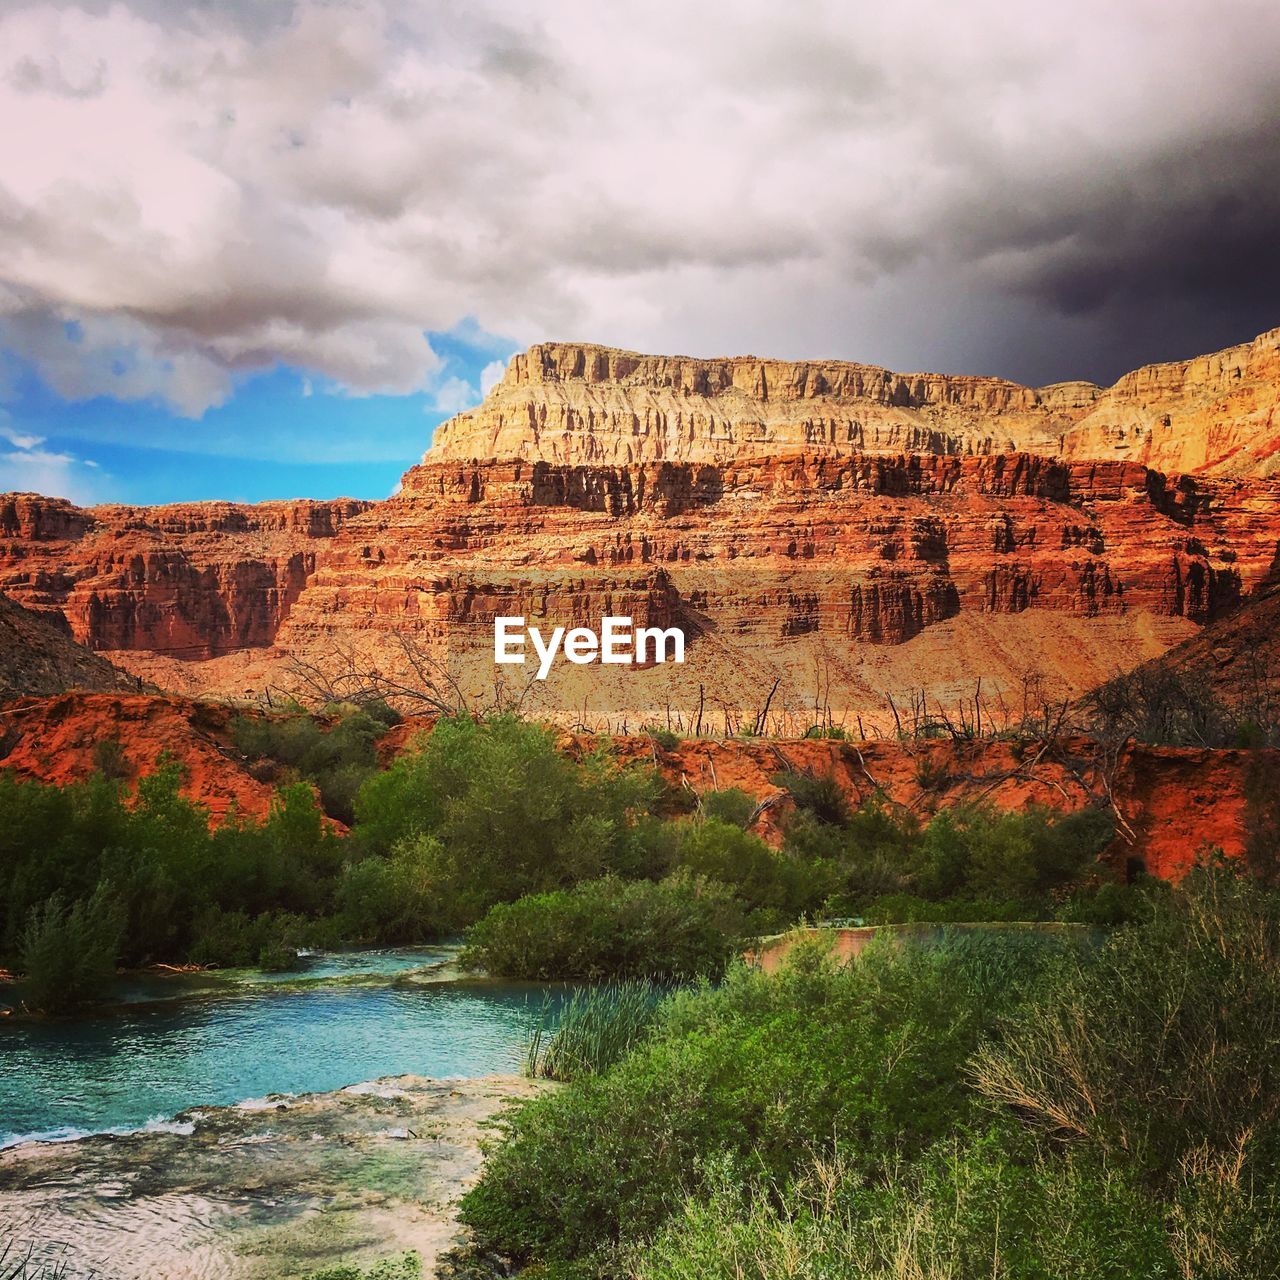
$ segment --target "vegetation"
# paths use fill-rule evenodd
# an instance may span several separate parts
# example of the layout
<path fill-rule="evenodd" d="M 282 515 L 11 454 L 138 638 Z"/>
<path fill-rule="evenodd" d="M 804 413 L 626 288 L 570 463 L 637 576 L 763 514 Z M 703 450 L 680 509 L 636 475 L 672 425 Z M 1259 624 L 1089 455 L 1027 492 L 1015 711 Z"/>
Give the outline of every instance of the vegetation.
<path fill-rule="evenodd" d="M 1212 865 L 1194 873 L 1183 890 L 1147 894 L 1144 918 L 1091 947 L 1027 934 L 954 934 L 938 946 L 876 947 L 844 970 L 805 947 L 773 978 L 737 967 L 720 987 L 672 994 L 634 1049 L 613 1065 L 514 1110 L 462 1212 L 481 1244 L 549 1277 L 635 1275 L 651 1280 L 989 1276 L 993 1280 L 1276 1277 L 1280 1269 L 1280 911 L 1273 893 Z"/>
<path fill-rule="evenodd" d="M 299 946 L 419 943 L 470 928 L 466 961 L 500 975 L 528 979 L 640 977 L 665 982 L 717 975 L 747 937 L 780 931 L 803 917 L 855 916 L 874 921 L 1061 917 L 1111 923 L 1128 918 L 1133 904 L 1117 885 L 1097 885 L 1094 858 L 1112 830 L 1101 810 L 1058 819 L 1042 811 L 1003 816 L 983 809 L 951 812 L 926 825 L 878 800 L 853 813 L 833 779 L 791 773 L 778 778 L 796 804 L 780 851 L 747 829 L 758 813 L 752 797 L 733 789 L 703 794 L 666 790 L 652 768 L 621 764 L 606 744 L 578 759 L 558 749 L 553 732 L 510 716 L 447 719 L 384 770 L 376 770 L 374 742 L 390 716 L 372 704 L 235 722 L 236 745 L 278 784 L 276 804 L 262 821 L 236 815 L 212 832 L 205 812 L 180 796 L 180 771 L 171 764 L 130 786 L 120 753 L 109 746 L 100 753 L 100 773 L 86 782 L 58 789 L 0 775 L 0 959 L 28 974 L 24 995 L 31 1006 L 55 1012 L 101 996 L 115 966 L 158 962 L 289 967 Z M 350 835 L 336 836 L 325 815 L 351 819 Z"/>
<path fill-rule="evenodd" d="M 446 719 L 383 772 L 375 769 L 376 708 L 332 707 L 320 722 L 298 715 L 237 726 L 237 747 L 280 786 L 264 820 L 237 817 L 211 832 L 206 812 L 181 797 L 175 765 L 129 785 L 122 755 L 104 746 L 92 780 L 60 789 L 0 776 L 0 956 L 22 971 L 29 1004 L 55 1014 L 101 996 L 117 966 L 157 960 L 288 966 L 298 945 L 419 941 L 467 929 L 464 962 L 510 978 L 602 982 L 545 1008 L 529 1044 L 528 1071 L 566 1086 L 511 1110 L 462 1213 L 479 1247 L 548 1280 L 629 1275 L 651 1280 L 899 1277 L 904 1280 L 1246 1279 L 1280 1277 L 1280 899 L 1274 880 L 1280 800 L 1265 770 L 1250 782 L 1247 876 L 1210 860 L 1179 888 L 1106 876 L 1096 858 L 1114 834 L 1108 811 L 1001 813 L 980 805 L 950 809 L 926 823 L 880 796 L 855 811 L 834 779 L 790 772 L 776 779 L 790 798 L 777 849 L 751 831 L 757 805 L 742 791 L 668 793 L 650 768 L 621 764 L 606 746 L 575 759 L 546 730 L 511 717 Z M 816 943 L 800 943 L 773 977 L 733 962 L 748 938 L 817 916 L 875 922 L 1082 921 L 1095 930 L 935 930 L 933 941 L 875 942 L 856 963 L 838 968 Z M 408 1255 L 368 1272 L 339 1268 L 337 1277 L 414 1274 Z M 325 814 L 350 820 L 350 835 L 335 836 Z"/>
<path fill-rule="evenodd" d="M 1261 652 L 1243 654 L 1234 684 L 1219 692 L 1207 671 L 1195 667 L 1179 668 L 1157 664 L 1141 666 L 1094 689 L 1082 701 L 1086 729 L 1108 742 L 1133 738 L 1149 743 L 1180 746 L 1253 748 L 1280 745 L 1280 709 L 1274 693 L 1272 675 Z"/>
<path fill-rule="evenodd" d="M 414 1250 L 382 1259 L 366 1267 L 348 1264 L 309 1272 L 303 1280 L 422 1280 L 422 1264 L 420 1255 Z"/>
<path fill-rule="evenodd" d="M 652 770 L 621 766 L 605 746 L 577 762 L 557 749 L 552 730 L 501 715 L 480 723 L 466 718 L 441 721 L 416 751 L 406 753 L 365 785 L 356 802 L 357 847 L 374 857 L 412 848 L 428 871 L 451 925 L 465 925 L 479 918 L 496 902 L 554 890 L 612 874 L 642 879 L 664 869 L 661 824 L 652 815 L 662 790 Z"/>
<path fill-rule="evenodd" d="M 330 705 L 319 718 L 299 709 L 280 717 L 239 717 L 231 723 L 232 737 L 238 751 L 260 767 L 257 771 L 262 780 L 283 783 L 305 780 L 315 785 L 327 815 L 349 824 L 353 821 L 355 798 L 362 784 L 377 771 L 375 740 L 401 717 L 383 701 L 371 701 L 359 706 L 347 703 Z"/>
<path fill-rule="evenodd" d="M 497 905 L 469 931 L 461 963 L 500 976 L 530 980 L 635 977 L 672 983 L 720 973 L 745 936 L 744 914 L 732 892 L 721 884 L 681 874 L 659 882 L 623 881 L 613 876 L 552 893 L 527 896 L 515 902 Z"/>
<path fill-rule="evenodd" d="M 50 1012 L 61 1012 L 101 996 L 115 973 L 117 955 L 121 946 L 124 923 L 123 911 L 105 886 L 99 886 L 88 898 L 69 904 L 56 892 L 31 912 L 22 938 L 21 965 L 27 977 L 28 999 L 37 1007 Z"/>
<path fill-rule="evenodd" d="M 616 1063 L 639 1044 L 652 1027 L 658 1002 L 665 989 L 648 981 L 632 979 L 576 990 L 561 1009 L 553 1028 L 548 1028 L 551 1000 L 545 1000 L 540 1018 L 531 1031 L 526 1058 L 527 1075 L 566 1081 L 601 1072 Z"/>

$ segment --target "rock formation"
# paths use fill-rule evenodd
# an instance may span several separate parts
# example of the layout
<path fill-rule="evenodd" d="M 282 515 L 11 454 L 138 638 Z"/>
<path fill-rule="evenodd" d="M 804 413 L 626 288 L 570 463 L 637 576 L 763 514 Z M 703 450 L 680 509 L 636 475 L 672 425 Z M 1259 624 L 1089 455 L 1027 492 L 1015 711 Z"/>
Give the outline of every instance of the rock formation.
<path fill-rule="evenodd" d="M 1268 576 L 1280 537 L 1280 478 L 1270 478 L 1280 347 L 1280 330 L 1215 356 L 1136 371 L 1105 392 L 1078 382 L 1033 390 L 997 379 L 895 374 L 860 364 L 650 357 L 586 346 L 541 345 L 516 358 L 483 405 L 440 427 L 434 447 L 391 500 L 82 508 L 32 495 L 0 497 L 0 591 L 33 611 L 62 615 L 76 640 L 167 689 L 242 697 L 296 686 L 299 669 L 362 672 L 390 682 L 420 680 L 424 657 L 451 691 L 474 707 L 519 699 L 526 712 L 618 731 L 654 721 L 721 733 L 752 724 L 786 734 L 828 717 L 865 731 L 896 729 L 901 713 L 952 716 L 963 701 L 989 700 L 988 713 L 1015 718 L 1037 703 L 1072 696 L 1167 649 L 1235 609 Z M 608 613 L 683 631 L 688 647 L 683 667 L 557 669 L 545 684 L 527 688 L 529 672 L 493 667 L 492 619 L 521 614 L 538 625 L 595 625 Z"/>
<path fill-rule="evenodd" d="M 286 612 L 315 569 L 317 550 L 350 519 L 372 505 L 366 502 L 273 502 L 250 506 L 227 503 L 196 503 L 157 507 L 104 506 L 85 511 L 64 500 L 29 494 L 0 494 L 0 590 L 33 610 L 61 615 L 76 640 L 96 650 L 143 650 L 196 661 L 230 651 L 270 644 Z"/>
<path fill-rule="evenodd" d="M 856 363 L 649 356 L 586 344 L 541 344 L 514 358 L 483 404 L 439 427 L 430 457 L 463 460 L 516 457 L 555 463 L 612 464 L 657 461 L 720 463 L 783 453 L 976 455 L 1019 451 L 1066 458 L 1134 461 L 1166 472 L 1261 476 L 1280 468 L 1280 329 L 1245 344 L 1192 360 L 1149 366 L 1124 376 L 1109 389 L 1078 381 L 1031 389 L 999 378 L 900 373 Z"/>

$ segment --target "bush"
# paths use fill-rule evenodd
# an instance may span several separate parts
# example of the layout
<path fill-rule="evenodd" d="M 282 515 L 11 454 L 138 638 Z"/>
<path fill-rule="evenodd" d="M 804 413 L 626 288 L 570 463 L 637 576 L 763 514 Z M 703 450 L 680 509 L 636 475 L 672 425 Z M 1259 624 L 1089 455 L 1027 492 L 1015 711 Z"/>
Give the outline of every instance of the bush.
<path fill-rule="evenodd" d="M 680 1214 L 652 1242 L 630 1253 L 628 1274 L 642 1280 L 831 1280 L 882 1276 L 926 1280 L 992 1277 L 1002 1280 L 1171 1280 L 1193 1273 L 1180 1271 L 1161 1225 L 1159 1209 L 1133 1180 L 1111 1171 L 1078 1163 L 1061 1164 L 1034 1157 L 1010 1158 L 1005 1134 L 992 1134 L 971 1142 L 944 1141 L 917 1163 L 868 1186 L 837 1157 L 818 1160 L 782 1191 L 755 1186 L 744 1189 L 730 1169 L 718 1169 L 708 1196 L 687 1198 Z"/>
<path fill-rule="evenodd" d="M 361 708 L 351 704 L 335 704 L 325 709 L 325 717 L 330 723 L 301 711 L 280 717 L 237 717 L 230 726 L 236 748 L 251 761 L 268 760 L 317 785 L 326 814 L 349 825 L 354 819 L 354 802 L 361 786 L 377 769 L 375 741 L 399 717 L 384 703 L 371 703 Z"/>
<path fill-rule="evenodd" d="M 909 900 L 936 902 L 964 899 L 975 910 L 993 909 L 992 919 L 1049 917 L 1054 911 L 1053 897 L 1096 871 L 1096 859 L 1115 834 L 1110 812 L 1093 808 L 1061 816 L 1040 807 L 1012 814 L 980 806 L 942 811 L 922 831 L 910 814 L 898 814 L 876 798 L 836 825 L 818 817 L 812 805 L 797 812 L 787 824 L 785 848 L 801 861 L 834 868 L 837 873 L 827 914 L 885 917 L 873 905 L 898 909 Z M 903 918 L 960 918 L 947 911 Z"/>
<path fill-rule="evenodd" d="M 457 924 L 472 923 L 495 903 L 611 874 L 638 877 L 658 871 L 663 847 L 645 818 L 662 793 L 653 771 L 619 764 L 604 748 L 577 762 L 558 750 L 552 731 L 503 715 L 480 723 L 464 718 L 441 721 L 418 750 L 401 755 L 386 771 L 368 780 L 357 799 L 358 840 L 368 852 L 385 853 L 402 841 L 430 835 L 439 842 L 439 854 L 435 869 L 441 899 L 451 904 Z"/>
<path fill-rule="evenodd" d="M 747 793 L 735 787 L 722 790 L 714 790 L 703 794 L 700 801 L 704 818 L 716 820 L 743 828 L 747 828 L 756 810 L 756 801 Z"/>
<path fill-rule="evenodd" d="M 680 738 L 676 733 L 668 729 L 654 726 L 644 726 L 641 731 L 648 735 L 664 753 L 676 750 L 680 744 Z"/>
<path fill-rule="evenodd" d="M 140 780 L 131 799 L 118 783 L 100 776 L 63 788 L 0 777 L 0 954 L 22 967 L 32 913 L 38 911 L 50 938 L 79 920 L 74 904 L 89 904 L 101 885 L 123 921 L 113 961 L 126 965 L 197 958 L 226 963 L 253 963 L 271 941 L 262 925 L 251 940 L 239 922 L 304 914 L 314 919 L 332 909 L 333 887 L 341 868 L 343 843 L 325 830 L 310 787 L 301 783 L 281 790 L 266 820 L 231 819 L 211 833 L 207 812 L 181 797 L 179 769 L 169 765 Z M 47 913 L 46 904 L 55 896 L 65 907 Z"/>
<path fill-rule="evenodd" d="M 717 975 L 741 942 L 744 927 L 741 909 L 725 887 L 683 875 L 659 882 L 627 882 L 611 877 L 583 884 L 571 890 L 528 896 L 512 903 L 498 905 L 468 931 L 462 964 L 505 977 L 532 980 L 638 977 L 661 981 L 679 981 L 705 974 Z"/>
<path fill-rule="evenodd" d="M 1240 1160 L 1258 1155 L 1267 1163 L 1280 1158 L 1280 908 L 1276 898 L 1220 866 L 1195 870 L 1179 892 L 1158 899 L 1144 924 L 1117 931 L 1095 957 L 1067 956 L 1037 995 L 975 1059 L 974 1076 L 981 1093 L 1012 1108 L 1038 1129 L 1106 1156 L 1122 1156 L 1145 1171 L 1167 1178 L 1189 1158 Z"/>
<path fill-rule="evenodd" d="M 789 968 L 773 978 L 737 967 L 719 989 L 674 994 L 660 1009 L 652 1033 L 614 1067 L 515 1110 L 505 1121 L 505 1139 L 489 1156 L 479 1182 L 464 1198 L 462 1215 L 483 1248 L 497 1249 L 522 1262 L 584 1260 L 646 1237 L 662 1225 L 684 1196 L 707 1193 L 711 1169 L 729 1167 L 741 1183 L 760 1180 L 785 1185 L 816 1153 L 837 1147 L 848 1153 L 860 1178 L 914 1156 L 978 1113 L 963 1079 L 963 1065 L 983 1034 L 1037 971 L 1037 959 L 1053 944 L 978 937 L 928 949 L 870 950 L 858 964 L 837 971 L 811 949 L 799 948 Z"/>
<path fill-rule="evenodd" d="M 371 856 L 345 866 L 336 891 L 336 906 L 346 939 L 369 943 L 414 943 L 430 941 L 443 935 L 448 914 L 436 891 L 437 868 L 443 860 L 439 842 L 429 835 L 401 842 L 390 857 Z"/>
<path fill-rule="evenodd" d="M 819 821 L 835 826 L 845 825 L 849 821 L 850 811 L 846 797 L 838 782 L 832 776 L 817 776 L 796 771 L 789 771 L 778 775 L 773 779 L 773 783 L 787 792 L 798 809 L 811 814 Z"/>
<path fill-rule="evenodd" d="M 692 874 L 725 884 L 750 912 L 764 913 L 756 928 L 777 928 L 792 921 L 800 914 L 819 905 L 833 886 L 818 864 L 804 864 L 786 852 L 773 851 L 761 838 L 721 819 L 711 818 L 682 826 L 677 862 Z"/>
<path fill-rule="evenodd" d="M 67 904 L 60 894 L 54 894 L 40 907 L 33 910 L 23 937 L 20 961 L 25 975 L 24 998 L 30 1007 L 46 1013 L 60 1013 L 101 997 L 114 977 L 124 924 L 123 914 L 105 886 L 101 886 L 88 898 Z"/>

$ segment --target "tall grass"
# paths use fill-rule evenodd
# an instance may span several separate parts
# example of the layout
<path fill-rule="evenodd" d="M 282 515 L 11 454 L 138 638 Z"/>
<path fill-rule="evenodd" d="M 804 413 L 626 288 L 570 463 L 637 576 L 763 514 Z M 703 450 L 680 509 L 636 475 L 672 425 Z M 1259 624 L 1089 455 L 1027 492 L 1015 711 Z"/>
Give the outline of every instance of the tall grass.
<path fill-rule="evenodd" d="M 569 1081 L 600 1072 L 622 1059 L 647 1035 L 654 1022 L 657 1006 L 667 989 L 650 981 L 630 979 L 575 991 L 562 1008 L 554 1027 L 550 1026 L 550 1000 L 545 1000 L 538 1020 L 531 1029 L 526 1052 L 525 1073 L 530 1076 Z"/>
<path fill-rule="evenodd" d="M 37 1256 L 37 1244 L 33 1241 L 20 1246 L 15 1238 L 11 1236 L 0 1242 L 0 1280 L 66 1280 L 70 1275 L 70 1261 L 62 1258 L 54 1260 L 43 1259 Z"/>

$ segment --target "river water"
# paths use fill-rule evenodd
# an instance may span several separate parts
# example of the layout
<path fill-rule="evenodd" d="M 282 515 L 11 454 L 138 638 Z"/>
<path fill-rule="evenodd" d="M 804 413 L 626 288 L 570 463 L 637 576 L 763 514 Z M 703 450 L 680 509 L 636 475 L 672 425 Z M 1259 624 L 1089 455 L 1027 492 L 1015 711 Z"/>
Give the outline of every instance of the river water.
<path fill-rule="evenodd" d="M 120 985 L 121 1004 L 89 1017 L 52 1020 L 6 1020 L 0 1024 L 0 1148 L 29 1137 L 60 1138 L 161 1126 L 186 1108 L 240 1102 L 271 1094 L 327 1091 L 374 1078 L 407 1073 L 438 1078 L 485 1076 L 519 1069 L 528 1024 L 542 1006 L 540 989 L 449 979 L 449 948 L 319 955 L 301 959 L 296 973 L 267 975 L 258 973 L 130 978 Z"/>

